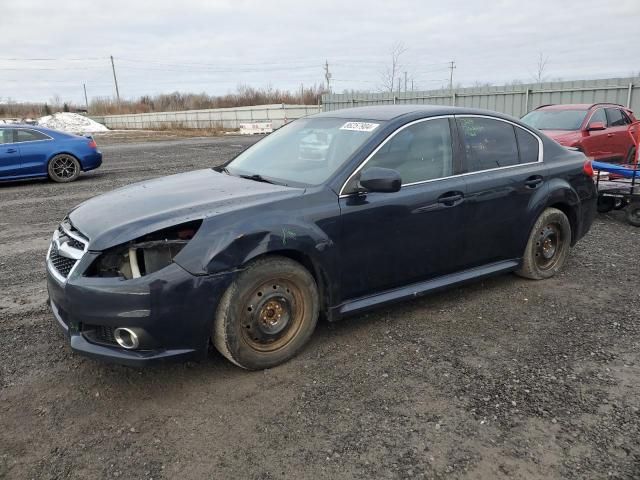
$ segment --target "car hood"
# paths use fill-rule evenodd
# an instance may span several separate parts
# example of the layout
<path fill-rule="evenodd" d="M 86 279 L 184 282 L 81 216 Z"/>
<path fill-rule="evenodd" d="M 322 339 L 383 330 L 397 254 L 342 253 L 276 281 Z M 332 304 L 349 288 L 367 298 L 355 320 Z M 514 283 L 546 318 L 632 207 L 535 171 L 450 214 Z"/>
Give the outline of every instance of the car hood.
<path fill-rule="evenodd" d="M 303 189 L 270 184 L 241 178 L 207 169 L 160 178 L 139 183 L 97 196 L 81 204 L 70 212 L 69 219 L 74 227 L 89 238 L 89 250 L 102 250 L 126 242 L 155 231 L 189 221 L 206 218 L 242 208 L 303 194 Z"/>
<path fill-rule="evenodd" d="M 580 134 L 578 131 L 556 130 L 542 130 L 542 132 L 550 138 L 554 140 L 562 145 L 569 146 L 575 142 L 580 139 Z"/>

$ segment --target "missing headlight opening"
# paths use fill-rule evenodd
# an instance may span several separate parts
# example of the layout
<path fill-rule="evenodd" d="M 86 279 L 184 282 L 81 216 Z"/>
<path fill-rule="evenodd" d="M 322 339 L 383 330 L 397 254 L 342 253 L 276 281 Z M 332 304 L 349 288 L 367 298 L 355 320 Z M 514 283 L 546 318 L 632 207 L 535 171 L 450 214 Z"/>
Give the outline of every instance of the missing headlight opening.
<path fill-rule="evenodd" d="M 126 279 L 138 278 L 155 272 L 169 265 L 184 247 L 193 237 L 201 225 L 202 220 L 186 223 L 151 233 L 130 242 L 105 251 L 94 263 L 87 273 L 88 276 L 105 277 L 119 277 Z"/>

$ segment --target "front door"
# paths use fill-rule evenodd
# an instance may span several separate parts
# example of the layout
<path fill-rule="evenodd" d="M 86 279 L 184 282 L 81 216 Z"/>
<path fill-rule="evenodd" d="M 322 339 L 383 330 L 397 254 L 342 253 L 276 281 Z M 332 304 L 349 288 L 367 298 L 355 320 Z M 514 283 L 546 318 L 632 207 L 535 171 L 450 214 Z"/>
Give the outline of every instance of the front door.
<path fill-rule="evenodd" d="M 20 156 L 20 152 L 18 146 L 14 141 L 14 130 L 6 128 L 4 129 L 0 128 L 0 178 L 16 176 L 20 174 L 21 161 Z"/>
<path fill-rule="evenodd" d="M 343 300 L 359 297 L 439 276 L 459 269 L 460 250 L 464 230 L 462 208 L 465 192 L 464 179 L 458 176 L 459 164 L 453 148 L 449 118 L 422 119 L 406 125 L 389 136 L 362 167 L 360 172 L 372 167 L 390 168 L 399 172 L 403 185 L 400 191 L 392 193 L 369 192 L 365 193 L 351 193 L 358 187 L 357 172 L 345 186 L 340 199 L 342 230 L 342 247 L 341 251 Z"/>
<path fill-rule="evenodd" d="M 582 146 L 585 154 L 592 159 L 604 161 L 610 159 L 613 154 L 613 144 L 610 133 L 611 133 L 607 127 L 607 119 L 604 108 L 598 108 L 593 113 L 587 123 L 583 132 Z M 589 130 L 590 126 L 596 123 L 601 123 L 605 126 L 605 130 Z"/>

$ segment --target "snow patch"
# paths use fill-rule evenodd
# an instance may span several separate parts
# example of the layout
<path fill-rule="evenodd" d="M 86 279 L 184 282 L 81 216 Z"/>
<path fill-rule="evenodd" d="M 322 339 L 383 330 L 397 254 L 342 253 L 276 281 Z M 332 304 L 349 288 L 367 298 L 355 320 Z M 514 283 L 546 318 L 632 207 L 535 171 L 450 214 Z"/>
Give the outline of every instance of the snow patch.
<path fill-rule="evenodd" d="M 45 116 L 38 119 L 37 124 L 43 127 L 49 128 L 66 132 L 80 134 L 102 132 L 108 131 L 108 128 L 101 124 L 94 121 L 87 117 L 75 113 L 65 112 L 59 112 L 52 115 Z"/>

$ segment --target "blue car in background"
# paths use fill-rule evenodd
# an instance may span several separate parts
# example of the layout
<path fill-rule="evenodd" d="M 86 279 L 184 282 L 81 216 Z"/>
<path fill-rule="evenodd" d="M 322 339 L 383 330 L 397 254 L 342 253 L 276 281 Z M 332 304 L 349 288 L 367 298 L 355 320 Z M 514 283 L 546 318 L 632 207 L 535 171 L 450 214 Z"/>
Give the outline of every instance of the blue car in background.
<path fill-rule="evenodd" d="M 47 177 L 56 182 L 64 183 L 76 180 L 82 171 L 88 171 L 98 168 L 102 162 L 102 154 L 97 148 L 96 142 L 90 137 L 84 137 L 36 126 L 15 124 L 0 125 L 0 181 Z"/>

